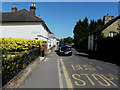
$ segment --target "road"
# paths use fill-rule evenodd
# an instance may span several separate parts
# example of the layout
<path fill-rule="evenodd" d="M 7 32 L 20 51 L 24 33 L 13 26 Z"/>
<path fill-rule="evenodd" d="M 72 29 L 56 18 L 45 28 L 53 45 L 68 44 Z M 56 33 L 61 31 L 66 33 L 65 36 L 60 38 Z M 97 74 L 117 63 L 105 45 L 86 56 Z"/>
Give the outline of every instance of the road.
<path fill-rule="evenodd" d="M 73 56 L 59 56 L 56 51 L 54 51 L 49 55 L 47 57 L 43 62 L 41 62 L 39 66 L 35 69 L 30 77 L 26 80 L 24 84 L 19 87 L 20 88 L 69 88 L 72 90 L 78 89 L 79 90 L 109 90 L 118 90 L 118 66 L 117 66 L 114 64 L 109 63 L 98 60 L 88 58 L 88 54 L 82 53 L 83 52 L 78 52 L 74 49 L 72 49 L 73 54 L 71 55 Z"/>
<path fill-rule="evenodd" d="M 79 90 L 87 90 L 84 88 L 90 88 L 88 89 L 92 88 L 92 90 L 98 88 L 102 90 L 103 90 L 104 87 L 104 90 L 107 90 L 107 88 L 114 90 L 117 90 L 118 86 L 118 66 L 115 65 L 110 63 L 104 62 L 99 60 L 91 59 L 88 58 L 88 54 L 82 53 L 83 52 L 78 52 L 74 49 L 72 49 L 73 55 L 71 56 L 59 56 L 59 62 L 61 66 L 61 71 L 62 71 L 64 75 L 62 76 L 64 76 L 63 81 L 65 78 L 66 84 L 66 85 L 64 83 L 63 86 L 66 87 L 67 84 L 68 89 L 69 88 L 82 88 Z"/>

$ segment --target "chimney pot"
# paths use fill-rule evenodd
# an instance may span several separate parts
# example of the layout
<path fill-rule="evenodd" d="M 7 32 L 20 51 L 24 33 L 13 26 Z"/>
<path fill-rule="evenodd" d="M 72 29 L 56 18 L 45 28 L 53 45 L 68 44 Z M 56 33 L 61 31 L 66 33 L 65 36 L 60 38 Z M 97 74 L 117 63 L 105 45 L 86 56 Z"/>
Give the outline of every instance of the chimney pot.
<path fill-rule="evenodd" d="M 34 6 L 35 8 L 35 4 L 34 2 Z"/>
<path fill-rule="evenodd" d="M 31 6 L 33 6 L 33 3 L 31 3 Z"/>
<path fill-rule="evenodd" d="M 109 14 L 106 14 L 108 15 L 103 17 L 104 24 L 108 23 L 110 20 L 114 19 L 114 16 L 109 16 Z"/>
<path fill-rule="evenodd" d="M 16 7 L 17 7 L 16 3 L 15 6 Z"/>
<path fill-rule="evenodd" d="M 42 19 L 42 18 L 39 14 L 39 18 Z"/>
<path fill-rule="evenodd" d="M 12 11 L 13 12 L 17 12 L 17 8 L 16 4 L 13 4 Z"/>
<path fill-rule="evenodd" d="M 13 6 L 14 8 L 14 3 Z"/>
<path fill-rule="evenodd" d="M 31 3 L 30 9 L 30 13 L 33 15 L 35 15 L 35 11 L 36 7 L 35 8 L 35 3 Z"/>

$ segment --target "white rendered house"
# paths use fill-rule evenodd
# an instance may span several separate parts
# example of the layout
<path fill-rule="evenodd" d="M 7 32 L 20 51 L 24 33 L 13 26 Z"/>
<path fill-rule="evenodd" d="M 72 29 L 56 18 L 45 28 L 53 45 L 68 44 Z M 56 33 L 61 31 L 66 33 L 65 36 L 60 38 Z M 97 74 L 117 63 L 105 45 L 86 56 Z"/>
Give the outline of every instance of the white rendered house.
<path fill-rule="evenodd" d="M 16 4 L 13 4 L 12 11 L 13 12 L 6 13 L 2 13 L 2 26 L 0 26 L 2 31 L 2 38 L 22 38 L 26 39 L 41 40 L 46 41 L 47 43 L 48 50 L 53 46 L 52 44 L 54 43 L 52 39 L 54 39 L 54 35 L 53 37 L 48 37 L 52 34 L 51 32 L 45 23 L 39 15 L 39 17 L 35 16 L 35 12 L 36 6 L 35 8 L 35 3 L 31 3 L 30 10 L 30 11 L 25 10 L 27 9 L 23 9 L 19 11 L 17 11 L 17 9 Z"/>

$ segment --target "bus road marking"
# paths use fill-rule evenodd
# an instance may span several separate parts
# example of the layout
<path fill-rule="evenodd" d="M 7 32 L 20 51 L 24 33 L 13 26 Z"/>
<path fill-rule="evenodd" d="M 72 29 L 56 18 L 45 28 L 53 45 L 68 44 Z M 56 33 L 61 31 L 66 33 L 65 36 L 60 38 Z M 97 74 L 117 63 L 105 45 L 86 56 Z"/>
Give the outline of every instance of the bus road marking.
<path fill-rule="evenodd" d="M 80 87 L 84 87 L 88 84 L 89 86 L 89 83 L 83 79 L 85 78 L 83 77 L 86 77 L 89 82 L 90 82 L 92 86 L 96 86 L 94 85 L 98 83 L 98 84 L 106 87 L 109 87 L 113 85 L 113 86 L 117 87 L 117 85 L 112 81 L 114 78 L 111 79 L 106 77 L 106 76 L 102 74 L 98 74 L 94 73 L 92 74 L 88 74 L 82 73 L 84 74 L 72 74 L 72 77 L 74 80 L 75 85 Z M 91 78 L 92 75 L 93 78 Z M 97 83 L 94 82 L 97 81 Z"/>
<path fill-rule="evenodd" d="M 113 75 L 109 73 L 107 74 L 111 75 L 109 76 L 118 80 L 118 78 Z"/>
<path fill-rule="evenodd" d="M 100 75 L 102 76 L 111 83 L 115 86 L 118 86 L 114 83 L 108 78 L 102 74 Z"/>
<path fill-rule="evenodd" d="M 97 66 L 98 69 L 103 70 L 100 66 Z"/>
<path fill-rule="evenodd" d="M 85 75 L 89 81 L 90 81 L 93 86 L 95 86 L 95 84 L 90 78 L 88 75 L 89 74 L 82 74 L 80 75 Z"/>
<path fill-rule="evenodd" d="M 91 65 L 89 65 L 85 64 L 81 65 L 77 64 L 79 65 L 71 65 L 72 69 L 76 71 L 79 70 L 84 70 L 93 71 L 97 70 Z"/>
<path fill-rule="evenodd" d="M 90 64 L 94 64 L 93 63 L 89 61 Z"/>

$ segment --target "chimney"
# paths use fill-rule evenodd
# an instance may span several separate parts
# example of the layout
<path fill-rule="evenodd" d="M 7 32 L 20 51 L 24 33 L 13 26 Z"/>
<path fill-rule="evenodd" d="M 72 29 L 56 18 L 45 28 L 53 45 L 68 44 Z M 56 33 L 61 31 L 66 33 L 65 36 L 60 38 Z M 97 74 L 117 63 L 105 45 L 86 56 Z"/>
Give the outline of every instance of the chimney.
<path fill-rule="evenodd" d="M 30 9 L 30 13 L 35 16 L 35 12 L 36 6 L 35 8 L 35 3 L 31 3 Z"/>
<path fill-rule="evenodd" d="M 39 15 L 39 18 L 42 19 L 42 16 Z"/>
<path fill-rule="evenodd" d="M 12 12 L 17 12 L 17 6 L 18 5 L 14 4 L 13 3 Z"/>
<path fill-rule="evenodd" d="M 104 24 L 108 23 L 110 20 L 114 19 L 114 16 L 109 16 L 109 14 L 106 14 L 108 15 L 103 17 Z"/>

